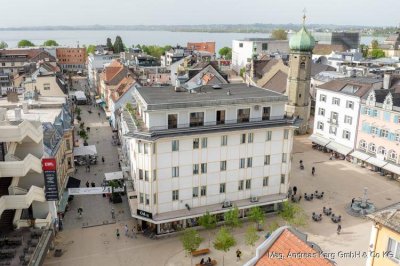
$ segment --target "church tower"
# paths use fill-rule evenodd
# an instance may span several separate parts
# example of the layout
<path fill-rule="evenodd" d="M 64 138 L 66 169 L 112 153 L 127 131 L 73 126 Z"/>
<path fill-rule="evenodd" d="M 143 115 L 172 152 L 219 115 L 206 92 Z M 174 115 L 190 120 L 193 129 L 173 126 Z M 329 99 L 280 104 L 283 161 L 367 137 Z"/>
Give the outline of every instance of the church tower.
<path fill-rule="evenodd" d="M 289 72 L 286 93 L 288 97 L 288 102 L 285 107 L 286 115 L 298 117 L 302 120 L 298 130 L 299 134 L 306 134 L 308 129 L 308 125 L 310 114 L 310 85 L 311 75 L 312 51 L 315 45 L 315 40 L 305 28 L 305 15 L 303 18 L 303 25 L 300 31 L 295 34 L 289 41 L 290 52 L 289 59 L 289 65 L 290 69 Z"/>

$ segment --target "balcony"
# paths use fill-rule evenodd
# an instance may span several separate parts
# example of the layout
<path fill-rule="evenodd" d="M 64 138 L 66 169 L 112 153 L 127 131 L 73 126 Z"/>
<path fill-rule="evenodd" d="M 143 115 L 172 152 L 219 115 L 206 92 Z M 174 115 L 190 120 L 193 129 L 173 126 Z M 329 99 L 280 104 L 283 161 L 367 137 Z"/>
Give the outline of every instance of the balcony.
<path fill-rule="evenodd" d="M 40 121 L 30 121 L 25 120 L 21 121 L 4 121 L 0 122 L 2 130 L 0 132 L 0 138 L 4 142 L 19 142 L 23 141 L 27 137 L 28 137 L 35 142 L 38 143 L 42 140 L 43 136 L 42 127 Z"/>
<path fill-rule="evenodd" d="M 44 189 L 39 187 L 33 186 L 31 186 L 31 187 L 27 193 L 23 195 L 6 195 L 1 197 L 0 200 L 0 216 L 5 210 L 10 209 L 27 209 L 31 205 L 33 201 L 36 201 L 45 202 L 45 196 Z"/>
<path fill-rule="evenodd" d="M 34 171 L 38 173 L 42 173 L 42 171 L 41 160 L 33 155 L 29 154 L 22 160 L 17 157 L 12 155 L 9 155 L 5 158 L 8 160 L 4 161 L 0 161 L 0 178 L 3 177 L 17 176 L 20 177 L 25 176 L 30 170 Z"/>

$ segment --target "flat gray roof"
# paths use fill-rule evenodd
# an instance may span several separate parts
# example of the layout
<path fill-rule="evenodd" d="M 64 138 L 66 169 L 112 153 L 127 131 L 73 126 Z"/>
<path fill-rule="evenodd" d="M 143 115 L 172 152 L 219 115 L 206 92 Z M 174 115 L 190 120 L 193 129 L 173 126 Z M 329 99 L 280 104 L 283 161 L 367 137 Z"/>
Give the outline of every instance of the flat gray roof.
<path fill-rule="evenodd" d="M 252 86 L 243 83 L 241 84 L 221 84 L 219 89 L 215 89 L 211 86 L 205 85 L 197 88 L 190 92 L 186 90 L 183 92 L 176 92 L 174 86 L 162 87 L 141 87 L 136 89 L 147 105 L 147 110 L 168 109 L 194 107 L 211 106 L 231 104 L 250 103 L 272 102 L 287 101 L 287 96 L 270 90 Z"/>

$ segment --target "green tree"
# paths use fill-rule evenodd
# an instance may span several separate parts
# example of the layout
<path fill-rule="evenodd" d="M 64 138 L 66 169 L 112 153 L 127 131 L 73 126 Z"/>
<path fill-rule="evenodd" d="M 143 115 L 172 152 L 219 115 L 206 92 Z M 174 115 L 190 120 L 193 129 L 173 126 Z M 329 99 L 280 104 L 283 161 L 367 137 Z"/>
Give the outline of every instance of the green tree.
<path fill-rule="evenodd" d="M 209 245 L 210 247 L 211 234 L 211 230 L 215 228 L 217 224 L 217 220 L 215 215 L 212 215 L 207 211 L 204 215 L 199 218 L 199 225 L 206 229 L 207 230 L 209 230 Z"/>
<path fill-rule="evenodd" d="M 272 31 L 271 37 L 276 40 L 287 40 L 287 32 L 283 29 L 276 29 Z"/>
<path fill-rule="evenodd" d="M 8 44 L 6 42 L 2 41 L 0 43 L 0 49 L 4 49 L 8 47 Z"/>
<path fill-rule="evenodd" d="M 124 51 L 124 47 L 125 47 L 123 43 L 122 38 L 119 36 L 117 36 L 114 43 L 113 48 L 115 53 L 120 53 Z"/>
<path fill-rule="evenodd" d="M 195 229 L 191 228 L 186 228 L 184 231 L 182 236 L 181 237 L 182 244 L 184 249 L 187 253 L 190 253 L 198 249 L 198 248 L 203 240 Z"/>
<path fill-rule="evenodd" d="M 359 49 L 365 59 L 366 58 L 368 57 L 368 52 L 369 48 L 368 45 L 362 44 L 361 44 L 359 48 L 361 49 Z"/>
<path fill-rule="evenodd" d="M 246 231 L 245 236 L 245 240 L 246 244 L 252 247 L 252 254 L 254 249 L 255 244 L 258 240 L 261 237 L 257 234 L 257 230 L 252 226 L 249 226 Z"/>
<path fill-rule="evenodd" d="M 167 45 L 163 47 L 162 46 L 152 45 L 137 45 L 136 47 L 140 49 L 145 53 L 151 56 L 158 58 L 160 58 L 160 56 L 166 54 L 164 53 L 172 47 L 168 45 Z"/>
<path fill-rule="evenodd" d="M 385 52 L 381 49 L 372 49 L 372 51 L 370 51 L 369 55 L 373 58 L 380 58 L 385 57 Z"/>
<path fill-rule="evenodd" d="M 229 251 L 230 248 L 236 245 L 236 240 L 226 227 L 222 227 L 218 232 L 215 238 L 214 243 L 214 248 L 216 249 L 224 252 L 223 257 L 223 266 L 224 264 L 224 256 L 227 251 Z"/>
<path fill-rule="evenodd" d="M 232 49 L 228 47 L 224 47 L 222 48 L 218 51 L 218 52 L 221 57 L 225 59 L 230 60 L 232 57 Z"/>
<path fill-rule="evenodd" d="M 378 49 L 379 48 L 379 44 L 378 40 L 374 39 L 371 41 L 371 48 L 374 49 Z"/>
<path fill-rule="evenodd" d="M 31 47 L 35 46 L 31 41 L 27 40 L 23 39 L 25 40 L 20 40 L 17 45 L 19 48 L 24 47 Z"/>
<path fill-rule="evenodd" d="M 51 40 L 46 40 L 43 44 L 43 46 L 59 46 L 59 44 L 54 40 L 53 40 L 49 39 Z"/>
<path fill-rule="evenodd" d="M 233 208 L 226 212 L 224 214 L 225 225 L 226 225 L 232 228 L 241 226 L 241 222 L 239 218 L 239 209 L 236 207 Z"/>
<path fill-rule="evenodd" d="M 278 215 L 289 224 L 293 226 L 302 226 L 306 225 L 306 216 L 303 209 L 297 204 L 292 203 L 288 201 L 286 201 L 281 204 L 281 207 L 279 211 L 278 210 Z"/>
<path fill-rule="evenodd" d="M 239 73 L 242 78 L 244 78 L 245 72 L 246 72 L 246 68 L 244 67 L 240 69 L 240 73 Z"/>
<path fill-rule="evenodd" d="M 260 228 L 260 226 L 261 228 L 265 221 L 265 218 L 264 213 L 260 207 L 256 206 L 257 207 L 252 207 L 249 212 L 249 219 L 254 222 L 255 222 L 257 226 L 257 230 L 261 230 Z"/>
<path fill-rule="evenodd" d="M 96 50 L 96 46 L 94 45 L 89 45 L 86 50 L 87 52 L 87 54 L 94 54 L 95 50 Z"/>
<path fill-rule="evenodd" d="M 114 50 L 111 38 L 107 38 L 106 43 L 107 48 L 111 51 L 113 51 Z"/>

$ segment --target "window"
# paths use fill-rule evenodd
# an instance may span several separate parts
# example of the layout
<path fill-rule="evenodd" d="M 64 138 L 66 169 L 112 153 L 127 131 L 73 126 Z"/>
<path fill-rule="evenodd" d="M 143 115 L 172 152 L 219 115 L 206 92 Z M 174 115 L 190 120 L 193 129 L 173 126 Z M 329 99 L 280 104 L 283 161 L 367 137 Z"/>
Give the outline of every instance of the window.
<path fill-rule="evenodd" d="M 242 48 L 243 47 L 243 43 L 239 43 L 239 47 Z"/>
<path fill-rule="evenodd" d="M 272 131 L 267 131 L 266 134 L 266 141 L 271 141 L 272 135 Z"/>
<path fill-rule="evenodd" d="M 249 122 L 250 118 L 250 108 L 246 108 L 244 109 L 238 109 L 237 114 L 237 122 L 240 123 L 245 122 Z"/>
<path fill-rule="evenodd" d="M 244 182 L 245 181 L 242 180 L 238 181 L 238 190 L 241 191 L 243 190 L 244 186 Z"/>
<path fill-rule="evenodd" d="M 380 129 L 380 137 L 382 137 L 387 138 L 388 136 L 388 130 L 386 130 L 382 129 L 381 131 Z"/>
<path fill-rule="evenodd" d="M 198 196 L 198 191 L 199 193 L 198 188 L 199 187 L 193 187 L 193 198 L 197 198 Z"/>
<path fill-rule="evenodd" d="M 67 150 L 71 150 L 71 143 L 69 139 L 67 139 L 66 142 L 66 148 Z"/>
<path fill-rule="evenodd" d="M 204 126 L 204 112 L 192 112 L 194 113 L 190 113 L 190 127 Z"/>
<path fill-rule="evenodd" d="M 339 106 L 340 104 L 340 99 L 335 97 L 333 97 L 332 100 L 332 104 L 335 105 Z"/>
<path fill-rule="evenodd" d="M 43 89 L 46 90 L 50 90 L 50 84 L 48 83 L 44 83 L 43 85 Z"/>
<path fill-rule="evenodd" d="M 395 140 L 396 142 L 400 142 L 400 134 L 398 133 L 396 133 L 395 136 Z"/>
<path fill-rule="evenodd" d="M 262 50 L 264 51 L 268 50 L 268 43 L 262 43 Z"/>
<path fill-rule="evenodd" d="M 326 95 L 320 94 L 320 101 L 322 102 L 326 102 Z"/>
<path fill-rule="evenodd" d="M 241 158 L 240 161 L 239 169 L 240 168 L 245 168 L 245 158 Z"/>
<path fill-rule="evenodd" d="M 269 120 L 270 118 L 271 107 L 263 107 L 262 120 Z"/>
<path fill-rule="evenodd" d="M 250 158 L 247 158 L 247 167 L 252 167 L 252 157 L 248 157 Z"/>
<path fill-rule="evenodd" d="M 246 143 L 246 134 L 241 134 L 240 144 L 242 144 Z"/>
<path fill-rule="evenodd" d="M 225 124 L 225 110 L 218 110 L 216 113 L 216 123 L 219 124 Z"/>
<path fill-rule="evenodd" d="M 207 148 L 207 138 L 202 138 L 201 140 L 201 144 L 202 148 Z"/>
<path fill-rule="evenodd" d="M 282 153 L 282 163 L 286 163 L 287 161 L 287 153 Z"/>
<path fill-rule="evenodd" d="M 331 112 L 330 121 L 330 123 L 335 124 L 337 124 L 338 120 L 338 113 L 336 112 Z"/>
<path fill-rule="evenodd" d="M 270 165 L 270 155 L 265 155 L 264 161 L 264 165 Z"/>
<path fill-rule="evenodd" d="M 145 170 L 144 173 L 144 179 L 145 181 L 149 181 L 149 171 Z"/>
<path fill-rule="evenodd" d="M 287 129 L 285 129 L 284 132 L 284 139 L 288 139 L 289 134 L 289 130 Z"/>
<path fill-rule="evenodd" d="M 201 189 L 200 194 L 201 192 L 201 196 L 206 196 L 207 192 L 206 186 L 202 186 Z"/>
<path fill-rule="evenodd" d="M 145 194 L 145 204 L 148 205 L 150 204 L 149 195 L 147 194 Z"/>
<path fill-rule="evenodd" d="M 170 129 L 177 128 L 178 116 L 177 114 L 168 114 L 168 129 Z"/>
<path fill-rule="evenodd" d="M 220 193 L 225 193 L 226 184 L 225 183 L 221 183 L 220 186 Z"/>
<path fill-rule="evenodd" d="M 139 169 L 139 180 L 143 180 L 143 170 L 141 169 Z"/>
<path fill-rule="evenodd" d="M 285 184 L 285 176 L 283 173 L 281 176 L 281 184 Z"/>
<path fill-rule="evenodd" d="M 352 117 L 347 115 L 345 115 L 344 122 L 345 123 L 351 125 L 352 123 Z"/>
<path fill-rule="evenodd" d="M 138 153 L 142 153 L 142 144 L 140 143 L 137 144 Z"/>
<path fill-rule="evenodd" d="M 336 135 L 337 129 L 338 128 L 334 126 L 330 126 L 329 131 L 330 134 Z"/>
<path fill-rule="evenodd" d="M 378 149 L 378 154 L 384 155 L 385 157 L 386 153 L 386 149 L 382 146 L 381 145 Z"/>
<path fill-rule="evenodd" d="M 254 133 L 248 133 L 248 143 L 253 143 L 254 135 Z"/>
<path fill-rule="evenodd" d="M 199 147 L 199 138 L 195 138 L 194 140 L 193 138 L 193 149 L 198 149 Z"/>
<path fill-rule="evenodd" d="M 371 134 L 375 134 L 374 135 L 378 134 L 378 128 L 372 126 L 371 129 Z"/>
<path fill-rule="evenodd" d="M 143 204 L 144 202 L 144 194 L 142 193 L 139 194 L 140 203 Z"/>
<path fill-rule="evenodd" d="M 320 130 L 324 130 L 324 123 L 319 121 L 318 123 L 317 121 L 317 128 Z"/>
<path fill-rule="evenodd" d="M 179 177 L 179 167 L 172 167 L 172 177 Z"/>
<path fill-rule="evenodd" d="M 172 151 L 179 151 L 179 140 L 172 140 Z"/>
<path fill-rule="evenodd" d="M 388 160 L 395 162 L 397 161 L 397 154 L 394 150 L 390 150 L 388 154 Z"/>
<path fill-rule="evenodd" d="M 350 132 L 346 130 L 343 130 L 343 135 L 341 136 L 345 139 L 350 140 Z"/>
<path fill-rule="evenodd" d="M 156 181 L 157 177 L 157 170 L 153 170 L 153 174 L 152 181 Z"/>
<path fill-rule="evenodd" d="M 195 175 L 199 174 L 199 165 L 197 164 L 193 164 L 193 174 Z"/>
<path fill-rule="evenodd" d="M 250 189 L 251 187 L 251 179 L 247 179 L 246 182 L 246 189 Z"/>
<path fill-rule="evenodd" d="M 366 150 L 367 146 L 367 144 L 365 140 L 360 140 L 359 144 L 359 148 L 363 150 Z"/>
<path fill-rule="evenodd" d="M 318 115 L 324 116 L 325 114 L 325 109 L 323 108 L 319 108 L 318 111 Z"/>
<path fill-rule="evenodd" d="M 172 193 L 172 200 L 175 201 L 179 200 L 179 190 L 173 190 Z"/>
<path fill-rule="evenodd" d="M 153 154 L 157 153 L 156 152 L 156 143 L 153 143 Z"/>
<path fill-rule="evenodd" d="M 354 102 L 352 101 L 346 101 L 346 108 L 348 108 L 353 109 L 354 107 Z"/>
<path fill-rule="evenodd" d="M 201 172 L 202 174 L 207 173 L 207 163 L 202 163 L 201 166 Z"/>
<path fill-rule="evenodd" d="M 368 149 L 369 152 L 374 153 L 376 152 L 376 147 L 374 143 L 370 143 Z"/>
<path fill-rule="evenodd" d="M 226 171 L 227 161 L 221 161 L 220 164 L 220 171 Z"/>
<path fill-rule="evenodd" d="M 221 146 L 227 146 L 228 136 L 227 135 L 223 135 L 222 137 L 221 135 Z"/>
<path fill-rule="evenodd" d="M 157 195 L 155 192 L 153 195 L 153 203 L 156 204 L 157 204 Z"/>
<path fill-rule="evenodd" d="M 377 117 L 378 115 L 378 110 L 374 109 L 370 109 L 370 111 L 369 115 L 373 117 Z"/>
<path fill-rule="evenodd" d="M 268 185 L 269 181 L 269 177 L 267 176 L 268 177 L 264 177 L 263 180 L 263 187 L 269 186 Z"/>
<path fill-rule="evenodd" d="M 400 243 L 393 239 L 389 237 L 388 242 L 388 244 L 387 251 L 390 252 L 390 255 L 388 255 L 389 258 L 397 262 L 399 262 L 400 258 Z"/>

